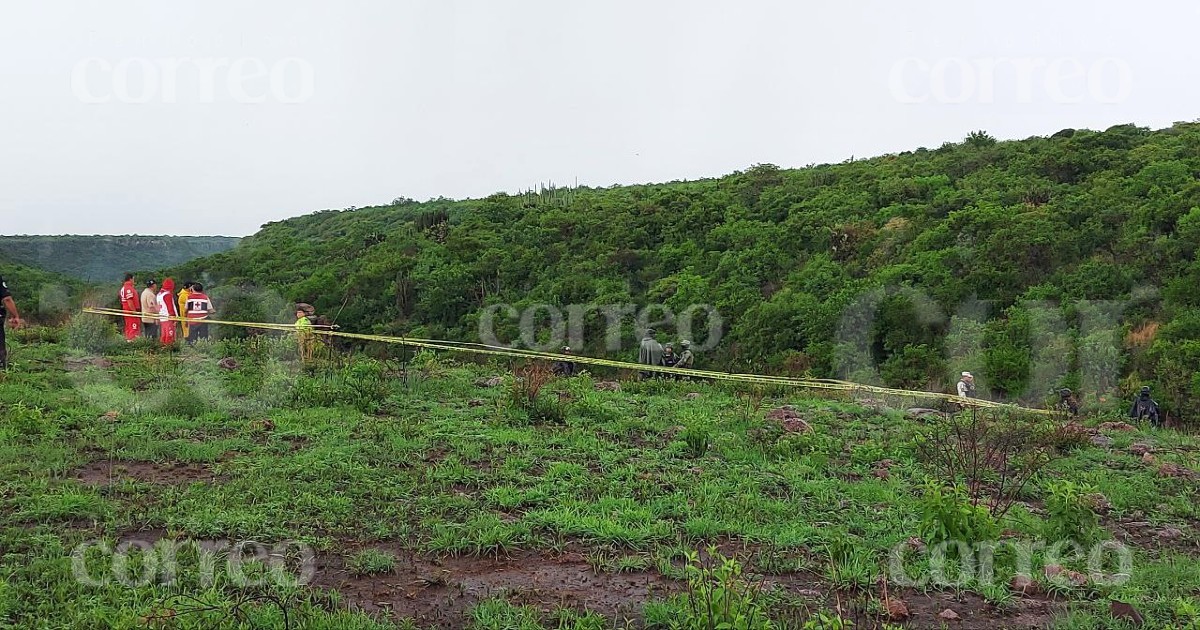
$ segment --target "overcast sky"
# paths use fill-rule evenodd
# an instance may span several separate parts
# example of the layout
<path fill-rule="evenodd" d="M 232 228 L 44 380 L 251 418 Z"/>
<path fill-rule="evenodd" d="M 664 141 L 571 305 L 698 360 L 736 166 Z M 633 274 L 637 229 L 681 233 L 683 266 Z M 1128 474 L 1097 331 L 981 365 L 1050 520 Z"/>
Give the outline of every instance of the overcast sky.
<path fill-rule="evenodd" d="M 394 198 L 477 197 L 551 181 L 599 186 L 719 176 L 765 161 L 789 168 L 937 145 L 979 128 L 1005 139 L 1049 134 L 1066 127 L 1100 129 L 1127 121 L 1154 128 L 1200 117 L 1200 47 L 1195 46 L 1197 3 L 1055 2 L 853 2 L 458 0 L 111 2 L 6 2 L 0 6 L 0 230 L 5 234 L 251 234 L 263 223 L 324 209 L 384 204 Z"/>

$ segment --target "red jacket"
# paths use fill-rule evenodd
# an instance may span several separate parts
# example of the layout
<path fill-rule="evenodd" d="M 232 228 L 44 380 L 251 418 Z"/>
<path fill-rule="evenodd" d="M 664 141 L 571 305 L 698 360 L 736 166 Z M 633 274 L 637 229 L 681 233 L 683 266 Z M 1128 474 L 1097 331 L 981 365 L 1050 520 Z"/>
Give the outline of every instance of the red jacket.
<path fill-rule="evenodd" d="M 126 281 L 122 286 L 119 292 L 119 297 L 122 310 L 128 312 L 141 312 L 141 307 L 140 300 L 136 290 L 133 285 L 133 281 Z"/>

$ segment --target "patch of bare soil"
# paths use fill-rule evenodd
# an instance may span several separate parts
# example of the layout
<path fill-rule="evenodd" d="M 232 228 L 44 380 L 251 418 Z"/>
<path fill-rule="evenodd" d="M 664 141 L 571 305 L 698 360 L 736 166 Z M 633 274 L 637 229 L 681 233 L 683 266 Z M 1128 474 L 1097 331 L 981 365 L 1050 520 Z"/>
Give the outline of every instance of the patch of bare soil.
<path fill-rule="evenodd" d="M 950 591 L 933 591 L 925 593 L 912 591 L 899 594 L 907 604 L 910 615 L 902 627 L 909 628 L 951 628 L 967 630 L 1015 629 L 1038 629 L 1051 627 L 1055 616 L 1065 611 L 1067 603 L 1039 597 L 1017 597 L 1009 610 L 1000 610 L 979 596 L 969 593 L 956 594 Z M 952 615 L 945 612 L 952 611 Z"/>
<path fill-rule="evenodd" d="M 101 369 L 107 369 L 113 367 L 114 363 L 110 360 L 102 357 L 94 357 L 72 358 L 69 357 L 64 360 L 66 370 L 73 372 L 81 371 L 89 367 L 93 367 Z"/>
<path fill-rule="evenodd" d="M 397 556 L 395 572 L 369 576 L 355 576 L 346 568 L 344 556 L 335 554 L 320 556 L 313 584 L 316 588 L 336 589 L 352 609 L 411 618 L 422 626 L 457 628 L 467 625 L 466 613 L 479 602 L 495 596 L 504 596 L 516 603 L 531 605 L 547 612 L 563 607 L 590 611 L 618 619 L 640 617 L 642 604 L 647 600 L 664 598 L 681 590 L 682 586 L 655 573 L 646 572 L 611 574 L 597 574 L 581 555 L 572 553 L 554 557 L 530 552 L 506 557 L 428 559 L 402 550 L 380 548 Z"/>
<path fill-rule="evenodd" d="M 640 619 L 644 602 L 668 598 L 685 590 L 685 584 L 651 572 L 597 573 L 580 552 L 569 552 L 557 557 L 527 551 L 507 557 L 428 558 L 394 546 L 382 545 L 373 548 L 391 553 L 397 558 L 395 571 L 369 576 L 353 575 L 345 563 L 358 548 L 319 556 L 312 587 L 337 590 L 348 608 L 396 618 L 411 618 L 419 627 L 458 628 L 468 625 L 467 614 L 478 602 L 501 595 L 510 602 L 532 606 L 547 614 L 559 608 L 591 611 L 617 621 Z M 1067 604 L 1040 596 L 1017 596 L 1011 608 L 1000 610 L 977 595 L 950 591 L 921 591 L 905 589 L 890 595 L 905 602 L 908 617 L 896 623 L 906 628 L 959 628 L 969 630 L 990 630 L 996 628 L 1048 628 Z M 801 603 L 795 622 L 802 623 L 808 611 L 840 609 L 861 628 L 882 627 L 884 620 L 873 614 L 849 612 L 851 608 L 862 609 L 864 599 L 876 595 L 865 591 L 848 592 L 832 589 L 814 574 L 799 572 L 766 576 L 764 586 L 777 589 Z M 948 621 L 947 610 L 952 610 L 954 619 Z"/>
<path fill-rule="evenodd" d="M 1186 523 L 1175 526 L 1171 525 L 1156 526 L 1147 521 L 1125 518 L 1115 520 L 1105 519 L 1104 525 L 1112 532 L 1114 540 L 1144 551 L 1162 551 L 1167 550 L 1200 557 L 1200 537 L 1195 523 Z"/>
<path fill-rule="evenodd" d="M 218 477 L 206 466 L 201 464 L 176 462 L 161 463 L 142 461 L 102 460 L 91 462 L 76 470 L 74 477 L 86 485 L 99 486 L 111 485 L 124 480 L 131 480 L 148 483 L 166 485 L 184 485 L 197 482 L 211 482 Z"/>

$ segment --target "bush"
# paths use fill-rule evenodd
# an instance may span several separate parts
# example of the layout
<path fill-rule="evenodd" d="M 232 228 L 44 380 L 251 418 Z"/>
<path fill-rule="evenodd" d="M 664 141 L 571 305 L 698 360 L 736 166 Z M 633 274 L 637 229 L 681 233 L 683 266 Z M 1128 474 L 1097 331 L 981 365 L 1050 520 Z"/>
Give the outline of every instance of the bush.
<path fill-rule="evenodd" d="M 712 439 L 712 432 L 708 427 L 701 425 L 694 425 L 686 427 L 681 433 L 680 437 L 684 442 L 686 446 L 685 451 L 688 456 L 694 458 L 702 457 L 710 447 Z"/>
<path fill-rule="evenodd" d="M 113 323 L 105 317 L 80 313 L 72 317 L 65 328 L 65 341 L 69 347 L 95 354 L 102 354 L 111 350 L 121 342 L 121 337 Z"/>
<path fill-rule="evenodd" d="M 377 413 L 390 393 L 383 374 L 384 366 L 379 362 L 367 360 L 358 360 L 344 368 L 324 377 L 303 377 L 297 380 L 290 396 L 290 405 L 294 407 L 334 407 L 343 405 L 352 407 L 363 413 Z"/>
<path fill-rule="evenodd" d="M 734 559 L 725 557 L 713 547 L 708 549 L 708 557 L 703 563 L 695 552 L 689 552 L 685 573 L 687 577 L 687 592 L 683 597 L 684 605 L 676 627 L 688 630 L 707 630 L 718 628 L 733 630 L 771 630 L 777 626 L 767 617 L 766 593 L 764 580 L 751 580 L 743 575 L 742 565 Z"/>
<path fill-rule="evenodd" d="M 934 480 L 928 480 L 920 504 L 922 518 L 921 523 L 922 538 L 931 545 L 943 542 L 961 542 L 969 544 L 995 540 L 1000 532 L 999 526 L 986 507 L 974 504 L 962 487 L 957 485 L 946 488 Z"/>
<path fill-rule="evenodd" d="M 1052 482 L 1047 485 L 1048 496 L 1045 503 L 1048 514 L 1044 535 L 1050 541 L 1055 542 L 1069 540 L 1085 544 L 1094 541 L 1097 533 L 1098 519 L 1093 507 L 1092 495 L 1096 493 L 1095 487 L 1084 484 L 1079 484 L 1066 480 Z"/>
<path fill-rule="evenodd" d="M 194 419 L 204 414 L 208 409 L 207 404 L 194 392 L 184 387 L 175 387 L 168 392 L 165 400 L 160 408 L 160 413 L 181 418 Z"/>

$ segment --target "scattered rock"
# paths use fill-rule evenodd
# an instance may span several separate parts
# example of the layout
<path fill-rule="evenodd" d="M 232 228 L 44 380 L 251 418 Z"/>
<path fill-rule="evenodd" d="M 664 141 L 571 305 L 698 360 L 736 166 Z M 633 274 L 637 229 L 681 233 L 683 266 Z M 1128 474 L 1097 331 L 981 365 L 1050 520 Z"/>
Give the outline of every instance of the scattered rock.
<path fill-rule="evenodd" d="M 1168 477 L 1188 479 L 1195 479 L 1200 478 L 1200 474 L 1188 468 L 1172 463 L 1164 463 L 1158 467 L 1158 475 L 1164 477 Z"/>
<path fill-rule="evenodd" d="M 780 422 L 786 432 L 793 433 L 804 433 L 811 432 L 812 430 L 811 426 L 803 420 L 798 418 L 784 419 Z"/>
<path fill-rule="evenodd" d="M 222 369 L 229 370 L 235 370 L 239 368 L 239 364 L 233 357 L 227 357 L 222 359 L 218 362 L 218 366 Z"/>
<path fill-rule="evenodd" d="M 926 544 L 918 537 L 911 537 L 907 539 L 906 544 L 911 548 L 919 552 L 924 552 L 926 549 Z"/>
<path fill-rule="evenodd" d="M 1149 453 L 1153 453 L 1154 449 L 1152 445 L 1142 442 L 1132 444 L 1127 451 L 1134 456 L 1143 456 Z"/>
<path fill-rule="evenodd" d="M 1037 584 L 1030 576 L 1020 575 L 1015 575 L 1010 582 L 1010 589 L 1023 594 L 1038 594 L 1038 589 Z"/>
<path fill-rule="evenodd" d="M 1148 464 L 1146 465 L 1151 465 L 1155 463 L 1156 459 L 1153 454 L 1147 452 L 1142 454 L 1141 458 L 1143 463 Z"/>
<path fill-rule="evenodd" d="M 1140 627 L 1144 624 L 1144 617 L 1133 606 L 1127 603 L 1116 601 L 1110 601 L 1110 614 L 1114 619 L 1127 620 Z"/>
<path fill-rule="evenodd" d="M 102 418 L 108 421 L 116 421 L 120 417 L 120 413 L 114 410 L 110 410 L 103 414 Z"/>
<path fill-rule="evenodd" d="M 1068 581 L 1073 585 L 1077 587 L 1082 587 L 1088 584 L 1088 577 L 1084 573 L 1071 570 L 1066 570 L 1064 574 Z"/>
<path fill-rule="evenodd" d="M 697 399 L 701 397 L 701 394 L 697 392 L 691 392 L 685 395 L 685 400 L 693 400 Z"/>
<path fill-rule="evenodd" d="M 476 386 L 486 388 L 491 388 L 499 386 L 503 383 L 503 378 L 499 376 L 495 376 L 487 379 L 477 379 L 474 383 Z"/>
<path fill-rule="evenodd" d="M 615 381 L 602 381 L 596 383 L 594 387 L 596 391 L 604 391 L 617 392 L 621 391 L 620 383 Z"/>
<path fill-rule="evenodd" d="M 1111 511 L 1111 503 L 1103 493 L 1092 493 L 1085 497 L 1087 501 L 1095 512 L 1099 514 L 1105 514 Z"/>
<path fill-rule="evenodd" d="M 1115 441 L 1112 438 L 1104 435 L 1094 435 L 1089 439 L 1094 446 L 1105 448 L 1111 447 Z"/>
<path fill-rule="evenodd" d="M 960 620 L 960 615 L 948 607 L 937 616 L 941 619 L 945 621 L 955 621 Z"/>
<path fill-rule="evenodd" d="M 777 422 L 783 427 L 786 432 L 793 433 L 804 433 L 812 431 L 812 427 L 802 418 L 795 408 L 789 405 L 785 405 L 767 413 L 766 418 Z"/>
<path fill-rule="evenodd" d="M 885 459 L 875 463 L 873 471 L 874 476 L 882 480 L 887 480 L 890 476 L 890 469 L 894 464 L 893 460 Z"/>
<path fill-rule="evenodd" d="M 483 400 L 479 399 L 471 399 L 468 403 L 468 407 L 479 407 L 485 404 Z"/>
<path fill-rule="evenodd" d="M 1177 528 L 1166 528 L 1158 532 L 1157 536 L 1161 539 L 1166 540 L 1176 540 L 1183 537 L 1183 532 Z"/>
<path fill-rule="evenodd" d="M 891 621 L 900 622 L 906 620 L 910 615 L 908 607 L 905 601 L 899 598 L 891 598 L 888 602 L 886 608 Z"/>
<path fill-rule="evenodd" d="M 1122 432 L 1137 431 L 1136 427 L 1124 422 L 1105 422 L 1099 425 L 1099 429 L 1103 431 L 1117 431 Z"/>
<path fill-rule="evenodd" d="M 1044 567 L 1043 571 L 1044 575 L 1048 578 L 1052 578 L 1057 576 L 1063 573 L 1064 569 L 1061 565 L 1055 564 L 1049 564 Z"/>
<path fill-rule="evenodd" d="M 766 418 L 772 420 L 797 419 L 801 418 L 799 412 L 792 405 L 785 405 L 771 411 L 766 414 Z"/>

